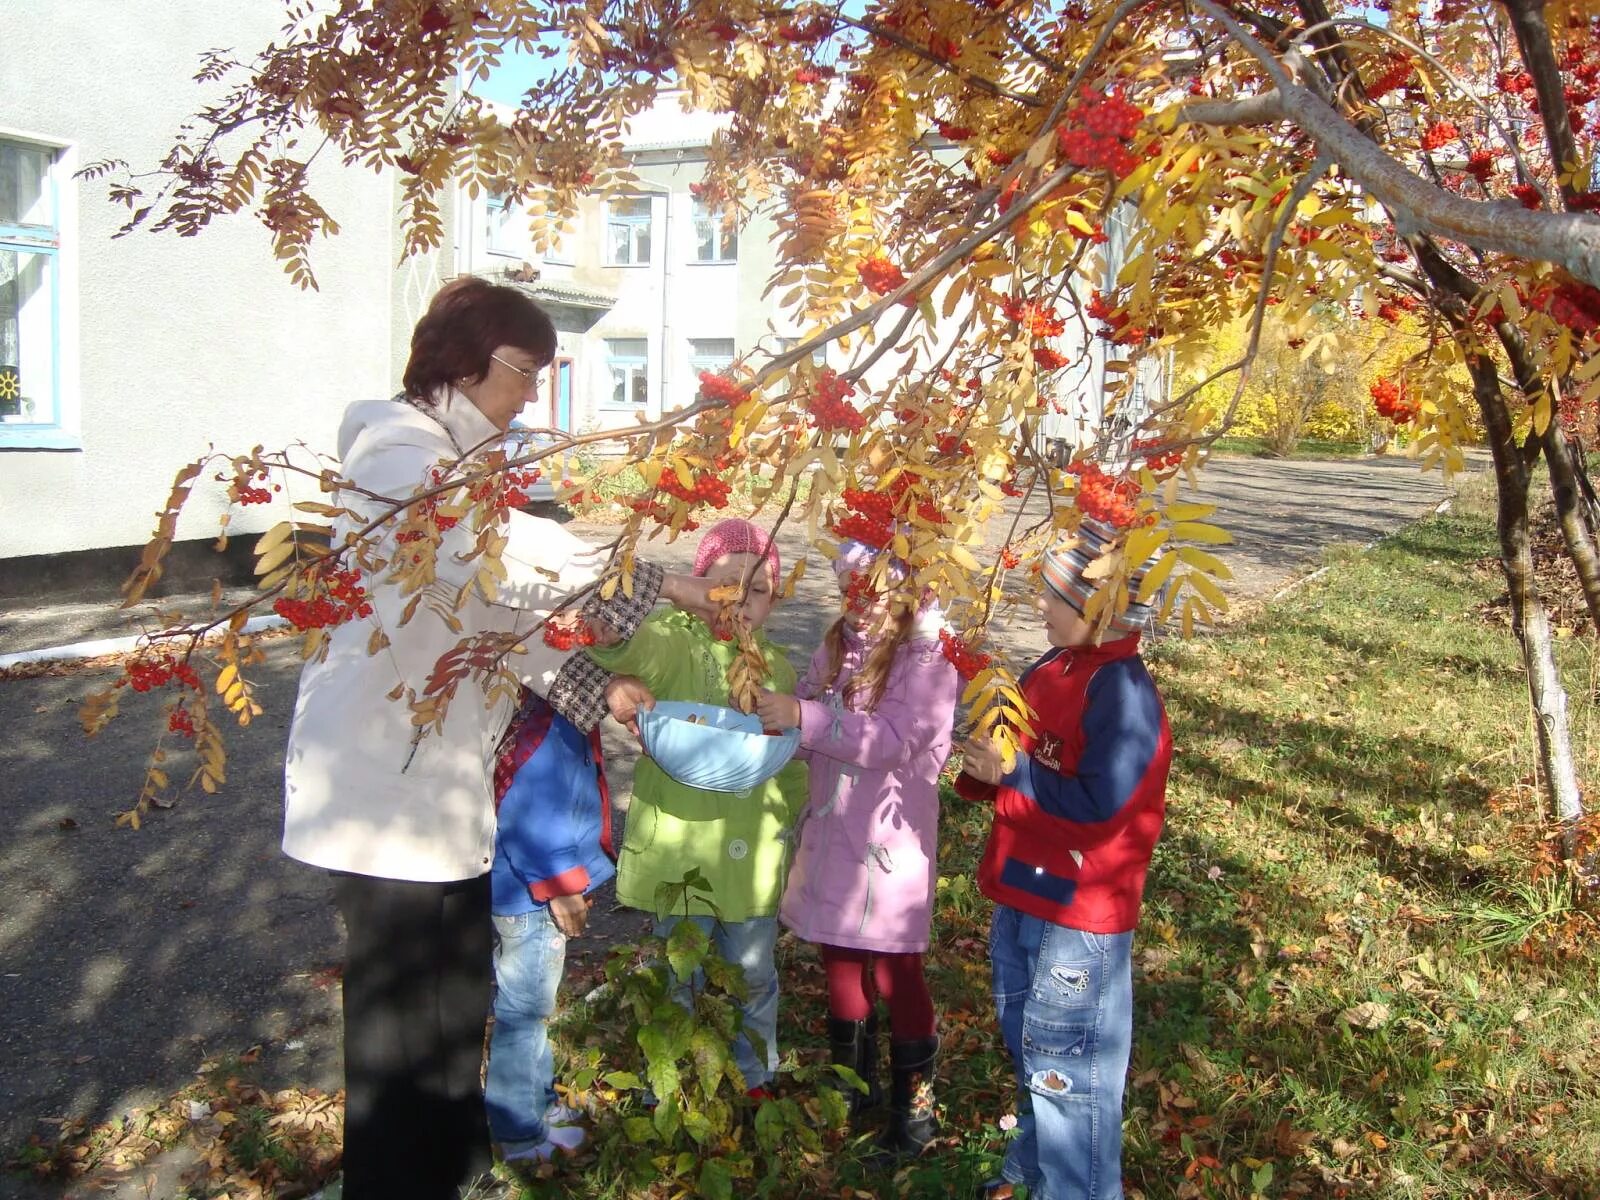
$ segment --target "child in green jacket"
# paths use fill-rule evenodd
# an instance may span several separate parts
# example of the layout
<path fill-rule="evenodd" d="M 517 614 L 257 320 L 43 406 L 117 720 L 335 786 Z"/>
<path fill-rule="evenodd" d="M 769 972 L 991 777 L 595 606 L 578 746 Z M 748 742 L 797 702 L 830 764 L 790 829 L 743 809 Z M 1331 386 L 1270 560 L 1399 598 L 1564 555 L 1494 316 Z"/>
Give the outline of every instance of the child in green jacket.
<path fill-rule="evenodd" d="M 681 881 L 686 871 L 697 866 L 712 888 L 709 896 L 689 889 L 690 915 L 674 914 L 658 921 L 656 934 L 666 937 L 679 920 L 690 919 L 706 931 L 719 955 L 742 969 L 750 993 L 743 1007 L 744 1027 L 765 1045 L 764 1059 L 758 1057 L 749 1038 L 742 1035 L 734 1047 L 737 1064 L 752 1095 L 763 1095 L 777 1065 L 776 1032 L 779 988 L 774 959 L 778 909 L 790 855 L 789 834 L 808 797 L 805 767 L 793 761 L 760 787 L 740 793 L 706 791 L 675 782 L 647 757 L 639 759 L 616 876 L 617 899 L 629 906 L 655 913 L 657 888 Z M 703 617 L 679 610 L 657 610 L 627 643 L 588 651 L 596 661 L 611 671 L 640 678 L 658 699 L 730 705 L 727 670 L 739 651 L 736 641 L 719 639 Z M 750 522 L 732 517 L 711 527 L 700 539 L 693 572 L 716 583 L 739 584 L 758 562 L 766 568 L 753 574 L 740 611 L 766 657 L 770 691 L 793 694 L 797 675 L 781 650 L 759 631 L 775 601 L 780 575 L 780 554 L 767 533 Z"/>

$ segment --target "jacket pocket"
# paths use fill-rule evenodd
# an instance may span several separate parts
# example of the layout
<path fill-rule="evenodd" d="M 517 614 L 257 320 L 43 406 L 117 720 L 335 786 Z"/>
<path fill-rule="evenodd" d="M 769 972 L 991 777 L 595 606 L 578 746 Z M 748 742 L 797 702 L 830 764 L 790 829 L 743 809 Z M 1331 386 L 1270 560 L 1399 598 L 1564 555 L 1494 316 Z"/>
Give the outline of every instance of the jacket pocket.
<path fill-rule="evenodd" d="M 622 853 L 642 854 L 649 850 L 656 838 L 660 820 L 660 811 L 656 805 L 635 793 L 627 811 L 622 849 Z"/>
<path fill-rule="evenodd" d="M 1038 897 L 1054 905 L 1065 907 L 1071 903 L 1075 894 L 1077 881 L 1054 873 L 1041 865 L 1030 864 L 1013 857 L 1006 857 L 1000 873 L 1001 885 Z"/>

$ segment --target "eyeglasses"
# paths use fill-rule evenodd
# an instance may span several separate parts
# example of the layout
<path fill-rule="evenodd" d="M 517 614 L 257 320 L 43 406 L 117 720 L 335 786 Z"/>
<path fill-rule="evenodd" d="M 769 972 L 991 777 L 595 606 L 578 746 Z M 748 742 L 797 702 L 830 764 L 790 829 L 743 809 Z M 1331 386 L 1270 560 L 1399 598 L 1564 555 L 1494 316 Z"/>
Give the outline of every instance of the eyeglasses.
<path fill-rule="evenodd" d="M 519 367 L 494 353 L 490 353 L 490 358 L 522 377 L 530 387 L 537 385 L 543 369 L 538 367 L 528 368 Z"/>

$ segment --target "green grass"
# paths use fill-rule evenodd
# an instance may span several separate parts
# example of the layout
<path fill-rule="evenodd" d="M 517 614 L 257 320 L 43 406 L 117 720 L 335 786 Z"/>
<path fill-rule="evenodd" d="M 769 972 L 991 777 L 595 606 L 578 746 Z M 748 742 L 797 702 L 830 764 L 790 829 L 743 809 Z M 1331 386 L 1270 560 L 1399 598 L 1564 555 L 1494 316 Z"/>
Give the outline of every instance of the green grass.
<path fill-rule="evenodd" d="M 1300 459 L 1358 457 L 1369 453 L 1369 447 L 1363 444 L 1326 441 L 1308 438 L 1300 440 L 1293 452 L 1285 457 Z M 1269 456 L 1278 457 L 1270 451 L 1265 438 L 1252 436 L 1229 436 L 1217 439 L 1212 445 L 1213 452 L 1222 455 L 1254 456 L 1259 457 Z"/>
<path fill-rule="evenodd" d="M 1479 611 L 1504 585 L 1476 564 L 1494 548 L 1482 498 L 1412 526 L 1368 551 L 1340 550 L 1323 579 L 1228 631 L 1189 642 L 1162 640 L 1148 655 L 1167 702 L 1177 748 L 1165 835 L 1155 855 L 1137 942 L 1135 1056 L 1128 1090 L 1124 1167 L 1132 1195 L 1158 1200 L 1305 1196 L 1427 1200 L 1600 1197 L 1600 941 L 1594 907 L 1543 857 L 1526 692 L 1510 632 Z M 947 1135 L 934 1156 L 889 1172 L 873 1162 L 867 1142 L 834 1135 L 821 1156 L 790 1152 L 774 1187 L 737 1180 L 737 1196 L 959 1198 L 992 1172 L 1002 1153 L 1013 1082 L 994 1030 L 986 954 L 988 905 L 972 885 L 988 813 L 947 793 L 941 833 L 941 878 L 930 967 L 944 1041 L 938 1079 Z M 784 991 L 780 1043 L 796 1060 L 822 1057 L 825 989 L 815 949 L 785 937 L 779 950 Z M 1595 666 L 1590 642 L 1561 642 L 1581 770 L 1593 774 Z M 587 1157 L 502 1194 L 623 1200 L 629 1193 Z M 564 1054 L 604 1050 L 626 1036 L 574 999 L 572 986 L 556 1039 Z M 616 1139 L 629 1107 L 597 1093 L 596 1136 Z M 242 1137 L 235 1148 L 271 1152 Z"/>

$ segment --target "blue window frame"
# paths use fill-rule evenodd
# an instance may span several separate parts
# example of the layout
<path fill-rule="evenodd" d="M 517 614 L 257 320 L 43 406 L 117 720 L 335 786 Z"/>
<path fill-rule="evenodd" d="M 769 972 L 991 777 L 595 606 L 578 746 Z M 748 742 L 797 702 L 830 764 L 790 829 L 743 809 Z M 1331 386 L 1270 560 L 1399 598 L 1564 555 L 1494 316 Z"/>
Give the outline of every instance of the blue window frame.
<path fill-rule="evenodd" d="M 648 196 L 618 198 L 607 204 L 606 231 L 606 266 L 647 265 L 652 261 L 652 204 Z"/>
<path fill-rule="evenodd" d="M 58 193 L 58 152 L 51 147 L 0 137 L 0 446 L 61 446 L 62 442 L 61 267 L 60 199 Z"/>
<path fill-rule="evenodd" d="M 715 208 L 696 198 L 693 205 L 693 218 L 696 250 L 695 261 L 705 263 L 730 263 L 737 261 L 738 245 L 738 230 L 735 211 L 731 208 Z"/>
<path fill-rule="evenodd" d="M 614 410 L 645 411 L 648 407 L 649 384 L 648 379 L 648 341 L 644 338 L 605 338 L 607 362 L 612 381 L 612 391 L 601 407 Z"/>
<path fill-rule="evenodd" d="M 516 224 L 518 210 L 509 205 L 505 195 L 491 193 L 487 198 L 485 250 L 492 255 L 522 258 L 521 250 L 517 244 L 518 228 Z"/>
<path fill-rule="evenodd" d="M 699 386 L 699 375 L 703 370 L 721 374 L 731 367 L 735 357 L 735 338 L 705 338 L 689 339 L 689 362 L 691 370 L 684 389 L 687 394 L 685 402 L 692 403 Z"/>

